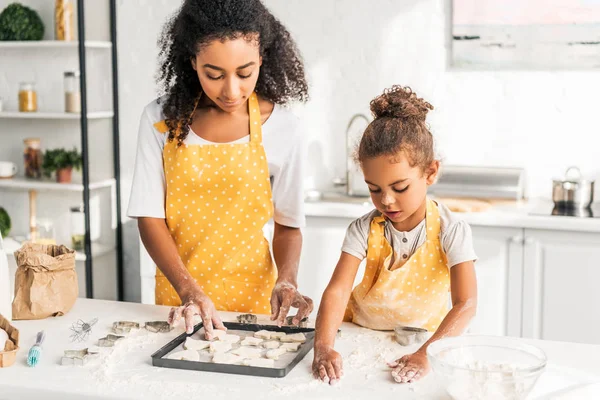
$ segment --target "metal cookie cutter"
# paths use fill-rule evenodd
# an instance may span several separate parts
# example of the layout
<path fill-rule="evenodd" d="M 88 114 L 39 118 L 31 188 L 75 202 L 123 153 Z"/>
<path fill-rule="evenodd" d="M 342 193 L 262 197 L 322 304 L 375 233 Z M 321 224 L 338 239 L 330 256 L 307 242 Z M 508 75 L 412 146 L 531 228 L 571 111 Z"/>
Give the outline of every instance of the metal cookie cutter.
<path fill-rule="evenodd" d="M 395 338 L 398 343 L 404 346 L 412 345 L 412 344 L 425 342 L 430 337 L 429 333 L 426 329 L 415 327 L 403 326 L 399 326 L 394 329 Z"/>
<path fill-rule="evenodd" d="M 173 327 L 169 325 L 169 323 L 165 321 L 153 321 L 149 322 L 145 322 L 145 329 L 151 332 L 158 333 L 167 333 L 174 329 L 173 328 Z"/>
<path fill-rule="evenodd" d="M 242 314 L 237 316 L 237 319 L 239 323 L 244 324 L 257 324 L 258 320 L 257 316 L 253 314 Z"/>
<path fill-rule="evenodd" d="M 90 349 L 86 348 L 81 350 L 65 350 L 62 358 L 61 359 L 61 365 L 69 365 L 82 366 L 86 364 L 92 357 L 98 354 L 98 353 Z"/>
<path fill-rule="evenodd" d="M 113 323 L 113 327 L 112 328 L 114 333 L 117 334 L 122 334 L 129 333 L 133 328 L 138 329 L 140 328 L 140 324 L 135 322 L 127 321 L 118 321 Z"/>
<path fill-rule="evenodd" d="M 99 339 L 98 344 L 99 347 L 113 347 L 117 341 L 124 338 L 124 336 L 120 336 L 109 334 L 106 337 Z"/>
<path fill-rule="evenodd" d="M 304 328 L 306 328 L 308 324 L 308 317 L 306 317 L 302 319 L 297 326 L 297 327 Z M 285 325 L 290 326 L 296 326 L 293 323 L 294 316 L 288 316 L 285 321 Z"/>

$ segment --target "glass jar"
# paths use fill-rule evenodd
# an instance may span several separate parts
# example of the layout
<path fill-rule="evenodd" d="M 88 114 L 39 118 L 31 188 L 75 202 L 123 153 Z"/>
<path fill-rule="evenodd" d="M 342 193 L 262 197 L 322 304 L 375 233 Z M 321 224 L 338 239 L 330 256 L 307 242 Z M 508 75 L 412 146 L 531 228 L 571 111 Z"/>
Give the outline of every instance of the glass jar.
<path fill-rule="evenodd" d="M 83 205 L 79 205 L 70 208 L 70 225 L 71 241 L 71 245 L 74 250 L 83 250 L 85 243 L 85 216 L 84 209 Z"/>
<path fill-rule="evenodd" d="M 71 41 L 75 40 L 74 17 L 74 9 L 72 0 L 56 0 L 55 5 L 55 39 L 62 41 Z"/>
<path fill-rule="evenodd" d="M 35 237 L 31 239 L 36 243 L 43 244 L 56 244 L 56 241 L 54 225 L 52 220 L 43 218 L 45 219 L 39 219 L 37 220 Z"/>
<path fill-rule="evenodd" d="M 65 71 L 64 74 L 65 105 L 65 112 L 70 113 L 80 113 L 81 111 L 80 81 L 80 75 L 79 71 Z"/>
<path fill-rule="evenodd" d="M 26 177 L 31 178 L 40 179 L 42 176 L 42 165 L 43 157 L 41 149 L 41 143 L 40 139 L 36 138 L 30 138 L 24 140 L 25 147 L 24 154 L 24 167 Z"/>
<path fill-rule="evenodd" d="M 19 86 L 19 91 L 18 95 L 19 101 L 19 112 L 37 112 L 37 94 L 35 88 L 35 84 L 31 82 L 21 82 Z"/>

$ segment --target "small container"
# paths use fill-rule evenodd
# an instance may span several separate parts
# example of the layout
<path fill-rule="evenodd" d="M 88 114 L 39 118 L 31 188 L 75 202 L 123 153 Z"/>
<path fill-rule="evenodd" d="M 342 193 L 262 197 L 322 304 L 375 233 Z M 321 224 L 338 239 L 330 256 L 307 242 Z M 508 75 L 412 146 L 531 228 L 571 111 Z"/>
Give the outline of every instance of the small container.
<path fill-rule="evenodd" d="M 425 329 L 416 327 L 403 326 L 399 326 L 394 329 L 395 338 L 397 342 L 403 346 L 406 346 L 414 344 L 419 344 L 423 343 L 428 340 L 430 336 L 429 332 Z"/>
<path fill-rule="evenodd" d="M 21 82 L 19 85 L 19 91 L 18 95 L 19 101 L 19 112 L 37 112 L 37 93 L 35 89 L 35 83 L 29 82 Z"/>
<path fill-rule="evenodd" d="M 62 41 L 75 41 L 74 8 L 72 0 L 55 0 L 55 39 Z"/>
<path fill-rule="evenodd" d="M 38 219 L 36 226 L 36 237 L 32 241 L 39 244 L 52 245 L 56 245 L 56 239 L 54 225 L 53 221 L 49 219 Z"/>
<path fill-rule="evenodd" d="M 65 71 L 64 74 L 65 105 L 65 112 L 70 113 L 80 113 L 81 111 L 80 79 L 80 71 Z"/>
<path fill-rule="evenodd" d="M 83 250 L 85 243 L 85 216 L 84 209 L 83 205 L 79 205 L 70 208 L 70 221 L 71 241 L 71 245 L 74 250 Z"/>
<path fill-rule="evenodd" d="M 25 147 L 24 154 L 24 162 L 25 176 L 29 178 L 40 179 L 42 175 L 42 165 L 43 157 L 41 149 L 41 142 L 39 138 L 29 138 L 24 140 Z"/>

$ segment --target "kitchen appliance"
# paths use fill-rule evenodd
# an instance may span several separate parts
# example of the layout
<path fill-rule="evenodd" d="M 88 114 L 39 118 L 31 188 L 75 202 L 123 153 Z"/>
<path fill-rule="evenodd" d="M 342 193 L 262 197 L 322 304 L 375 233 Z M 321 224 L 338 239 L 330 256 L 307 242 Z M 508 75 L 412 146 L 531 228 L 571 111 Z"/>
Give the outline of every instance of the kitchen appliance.
<path fill-rule="evenodd" d="M 594 180 L 587 180 L 583 178 L 579 168 L 572 166 L 567 169 L 563 178 L 553 180 L 552 199 L 556 206 L 563 209 L 574 209 L 587 208 L 593 203 L 594 191 Z"/>

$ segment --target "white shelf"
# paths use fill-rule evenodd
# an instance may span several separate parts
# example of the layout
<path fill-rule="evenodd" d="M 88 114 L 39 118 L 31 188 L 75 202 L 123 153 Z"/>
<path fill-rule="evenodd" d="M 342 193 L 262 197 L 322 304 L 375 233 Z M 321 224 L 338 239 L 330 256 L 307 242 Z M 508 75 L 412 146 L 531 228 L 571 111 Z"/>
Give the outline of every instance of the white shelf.
<path fill-rule="evenodd" d="M 0 113 L 0 118 L 9 119 L 42 119 L 65 120 L 81 120 L 81 113 L 52 112 L 28 112 L 8 111 L 4 111 Z M 112 118 L 114 115 L 113 111 L 100 111 L 96 112 L 88 112 L 87 115 L 88 119 L 103 119 Z"/>
<path fill-rule="evenodd" d="M 14 252 L 20 248 L 23 243 L 10 237 L 8 237 L 3 239 L 4 249 L 7 255 L 14 258 Z M 111 252 L 115 250 L 115 247 L 102 244 L 94 242 L 93 241 L 91 245 L 92 249 L 92 258 L 96 258 L 102 256 Z M 85 261 L 87 257 L 83 251 L 77 251 L 75 257 L 76 261 Z"/>
<path fill-rule="evenodd" d="M 68 41 L 46 40 L 42 40 L 40 41 L 0 41 L 0 49 L 41 49 L 45 48 L 52 49 L 77 49 L 78 45 L 78 41 Z M 108 41 L 85 41 L 85 47 L 89 49 L 109 49 L 112 47 L 112 43 Z"/>
<path fill-rule="evenodd" d="M 19 178 L 5 179 L 0 179 L 0 188 L 20 190 L 54 191 L 60 191 L 83 192 L 84 188 L 82 183 L 58 183 L 53 180 L 41 180 L 29 179 L 18 177 Z M 89 188 L 91 190 L 113 187 L 116 183 L 116 179 L 112 178 L 104 180 L 90 183 Z"/>

